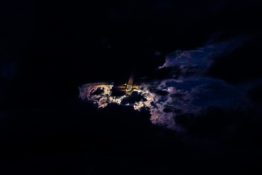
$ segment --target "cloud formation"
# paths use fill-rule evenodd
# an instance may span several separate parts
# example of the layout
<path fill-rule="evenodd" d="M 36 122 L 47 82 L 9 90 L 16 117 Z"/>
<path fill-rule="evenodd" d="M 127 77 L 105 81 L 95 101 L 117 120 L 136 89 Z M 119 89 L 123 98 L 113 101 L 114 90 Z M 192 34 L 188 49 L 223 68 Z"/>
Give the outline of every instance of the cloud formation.
<path fill-rule="evenodd" d="M 168 68 L 174 71 L 171 76 L 163 80 L 157 80 L 140 84 L 139 89 L 135 89 L 132 94 L 124 94 L 117 96 L 113 94 L 114 84 L 100 83 L 92 83 L 84 85 L 80 87 L 80 96 L 83 100 L 87 100 L 98 106 L 100 108 L 104 108 L 111 104 L 116 104 L 126 106 L 132 106 L 134 109 L 139 111 L 143 109 L 148 110 L 151 116 L 150 119 L 152 123 L 158 125 L 166 127 L 170 129 L 178 130 L 182 128 L 176 124 L 176 117 L 180 115 L 191 114 L 195 116 L 200 114 L 211 107 L 226 109 L 240 108 L 242 106 L 247 104 L 245 93 L 241 88 L 228 84 L 222 80 L 208 77 L 205 74 L 216 59 L 220 58 L 230 53 L 243 44 L 243 39 L 234 39 L 229 41 L 213 44 L 208 44 L 202 47 L 193 50 L 179 51 L 169 54 L 166 58 L 165 63 L 158 68 L 161 69 Z M 136 100 L 129 100 L 131 99 L 138 99 Z"/>

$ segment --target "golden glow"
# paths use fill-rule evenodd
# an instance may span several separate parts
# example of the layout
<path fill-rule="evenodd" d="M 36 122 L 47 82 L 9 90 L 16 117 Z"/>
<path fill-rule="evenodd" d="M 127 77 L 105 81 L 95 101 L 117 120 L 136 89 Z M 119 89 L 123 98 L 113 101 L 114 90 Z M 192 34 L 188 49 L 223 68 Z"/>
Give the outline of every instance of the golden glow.
<path fill-rule="evenodd" d="M 141 88 L 137 85 L 134 85 L 133 75 L 132 77 L 131 75 L 127 83 L 123 84 L 124 85 L 117 86 L 118 89 L 124 92 L 128 95 L 131 95 L 133 91 L 138 90 Z"/>

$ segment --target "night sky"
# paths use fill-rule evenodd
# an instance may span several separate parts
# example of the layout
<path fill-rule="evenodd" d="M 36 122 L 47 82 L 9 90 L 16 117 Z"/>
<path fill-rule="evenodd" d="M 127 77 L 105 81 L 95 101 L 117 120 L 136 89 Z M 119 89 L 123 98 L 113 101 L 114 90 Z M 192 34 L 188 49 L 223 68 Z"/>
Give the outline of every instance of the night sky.
<path fill-rule="evenodd" d="M 262 80 L 261 57 L 262 59 L 261 6 L 258 0 L 213 0 L 186 0 L 180 1 L 162 0 L 88 1 L 84 2 L 70 1 L 49 1 L 11 0 L 0 3 L 0 164 L 0 174 L 32 174 L 36 175 L 66 174 L 89 175 L 112 174 L 119 175 L 220 174 L 262 174 L 262 169 L 261 130 L 262 120 Z M 92 104 L 79 98 L 79 87 L 85 83 L 106 82 L 125 83 L 132 73 L 136 83 L 146 83 L 163 81 L 172 76 L 188 76 L 175 69 L 169 69 L 170 64 L 177 64 L 171 60 L 166 69 L 158 70 L 159 66 L 164 65 L 170 56 L 179 51 L 190 51 L 200 48 L 204 49 L 214 44 L 218 50 L 212 50 L 212 54 L 220 56 L 209 66 L 204 66 L 206 62 L 197 64 L 205 67 L 205 72 L 201 75 L 216 83 L 208 84 L 214 89 L 225 87 L 235 87 L 229 91 L 216 91 L 207 93 L 196 102 L 197 106 L 213 106 L 213 101 L 205 100 L 211 97 L 219 104 L 209 108 L 204 112 L 196 115 L 184 113 L 174 119 L 184 130 L 173 130 L 163 126 L 153 125 L 150 121 L 150 115 L 147 110 L 137 111 L 125 106 L 111 105 L 101 110 Z M 237 93 L 245 95 L 245 103 L 240 102 Z M 181 88 L 192 88 L 192 85 L 183 84 Z M 235 44 L 220 45 L 233 40 Z M 218 108 L 225 105 L 228 108 Z M 190 110 L 191 106 L 185 107 Z"/>

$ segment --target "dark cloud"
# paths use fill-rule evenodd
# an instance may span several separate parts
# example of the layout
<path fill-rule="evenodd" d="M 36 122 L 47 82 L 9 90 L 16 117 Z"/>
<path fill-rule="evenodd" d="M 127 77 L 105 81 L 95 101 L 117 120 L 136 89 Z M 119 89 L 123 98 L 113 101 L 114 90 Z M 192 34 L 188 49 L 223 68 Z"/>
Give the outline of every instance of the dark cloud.
<path fill-rule="evenodd" d="M 3 78 L 9 80 L 13 79 L 15 77 L 17 70 L 17 66 L 16 62 L 7 62 L 9 63 L 5 63 L 1 65 L 0 66 L 0 74 L 1 78 Z"/>

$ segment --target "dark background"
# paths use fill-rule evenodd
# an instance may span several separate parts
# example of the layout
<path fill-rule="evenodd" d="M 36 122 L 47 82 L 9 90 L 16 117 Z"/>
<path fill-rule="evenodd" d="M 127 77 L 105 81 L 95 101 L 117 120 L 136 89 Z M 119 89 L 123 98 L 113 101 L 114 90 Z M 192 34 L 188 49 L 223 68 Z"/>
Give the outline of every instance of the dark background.
<path fill-rule="evenodd" d="M 261 29 L 260 4 L 256 0 L 242 1 L 233 0 L 229 1 L 188 0 L 180 1 L 162 0 L 92 1 L 88 2 L 64 1 L 21 1 L 11 0 L 0 3 L 0 142 L 0 174 L 111 174 L 132 175 L 157 174 L 261 174 L 261 119 L 260 112 L 262 91 L 260 86 L 249 92 L 254 108 L 245 112 L 211 111 L 204 116 L 192 119 L 185 116 L 177 120 L 189 128 L 187 133 L 179 134 L 150 124 L 148 112 L 137 113 L 129 109 L 114 106 L 103 110 L 98 110 L 78 98 L 78 87 L 85 83 L 102 81 L 117 82 L 125 82 L 133 71 L 136 77 L 158 78 L 153 71 L 164 62 L 165 55 L 178 49 L 194 49 L 210 41 L 216 42 L 240 36 L 247 36 L 251 39 L 240 49 L 225 57 L 215 64 L 209 72 L 210 76 L 226 80 L 229 84 L 239 85 L 254 81 L 261 78 Z"/>

